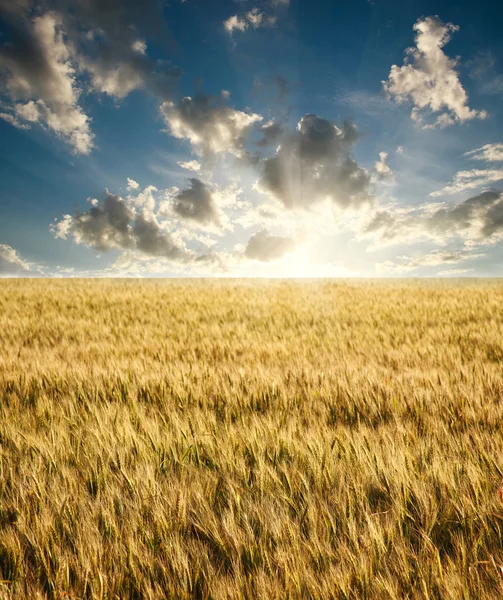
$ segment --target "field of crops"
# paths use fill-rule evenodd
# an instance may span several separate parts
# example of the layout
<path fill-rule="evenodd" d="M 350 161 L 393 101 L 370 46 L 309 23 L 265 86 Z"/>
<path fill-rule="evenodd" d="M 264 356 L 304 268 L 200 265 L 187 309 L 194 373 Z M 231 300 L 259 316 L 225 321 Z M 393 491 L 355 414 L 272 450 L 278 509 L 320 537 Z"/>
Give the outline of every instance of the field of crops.
<path fill-rule="evenodd" d="M 277 281 L 1 280 L 0 285 L 0 598 L 193 599 L 466 599 L 503 598 L 503 502 L 498 491 L 503 475 L 503 281 Z"/>

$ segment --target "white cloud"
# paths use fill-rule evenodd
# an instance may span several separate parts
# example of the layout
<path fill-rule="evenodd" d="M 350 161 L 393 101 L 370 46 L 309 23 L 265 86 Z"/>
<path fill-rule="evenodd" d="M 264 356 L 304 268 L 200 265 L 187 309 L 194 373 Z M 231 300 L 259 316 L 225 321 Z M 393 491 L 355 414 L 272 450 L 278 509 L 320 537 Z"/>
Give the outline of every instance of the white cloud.
<path fill-rule="evenodd" d="M 439 276 L 451 276 L 458 275 L 474 271 L 474 269 L 448 269 L 440 271 L 436 274 Z"/>
<path fill-rule="evenodd" d="M 388 153 L 384 152 L 379 152 L 379 161 L 376 161 L 374 166 L 378 179 L 384 180 L 385 179 L 389 179 L 393 178 L 394 174 L 392 170 L 386 162 L 387 156 L 388 158 Z"/>
<path fill-rule="evenodd" d="M 143 73 L 132 64 L 125 62 L 110 67 L 106 62 L 92 62 L 82 58 L 79 63 L 91 74 L 93 88 L 97 91 L 121 100 L 135 90 L 143 88 L 145 84 L 145 79 Z"/>
<path fill-rule="evenodd" d="M 31 277 L 44 275 L 43 268 L 22 258 L 18 252 L 10 246 L 5 244 L 0 244 L 0 277 L 14 277 L 27 276 Z"/>
<path fill-rule="evenodd" d="M 0 50 L 0 69 L 4 74 L 4 92 L 12 101 L 8 108 L 12 118 L 9 122 L 16 124 L 20 119 L 47 127 L 72 146 L 76 153 L 87 154 L 92 150 L 94 137 L 90 129 L 90 119 L 78 105 L 80 92 L 76 80 L 76 71 L 72 62 L 70 50 L 65 42 L 62 21 L 55 13 L 46 13 L 25 24 L 25 28 L 19 32 L 22 44 L 17 46 L 5 44 Z"/>
<path fill-rule="evenodd" d="M 474 169 L 458 171 L 455 175 L 453 181 L 446 186 L 441 190 L 432 192 L 430 195 L 434 197 L 450 194 L 453 194 L 485 186 L 503 179 L 503 168 L 487 168 L 485 169 Z M 475 160 L 484 161 L 488 163 L 503 162 L 503 144 L 487 144 L 480 148 L 465 153 L 464 156 L 468 157 Z"/>
<path fill-rule="evenodd" d="M 443 251 L 437 250 L 416 258 L 405 256 L 398 257 L 396 262 L 389 260 L 375 264 L 377 271 L 382 273 L 401 274 L 414 271 L 421 267 L 432 267 L 449 264 L 457 264 L 461 262 L 479 259 L 485 257 L 485 254 L 472 254 L 462 251 Z M 465 269 L 456 269 L 455 272 L 463 272 L 468 271 Z M 448 271 L 443 271 L 438 274 L 444 274 Z"/>
<path fill-rule="evenodd" d="M 237 16 L 238 15 L 233 15 L 227 19 L 224 23 L 224 27 L 227 32 L 232 35 L 234 30 L 244 31 L 248 28 L 248 24 L 246 20 Z"/>
<path fill-rule="evenodd" d="M 192 160 L 190 161 L 185 161 L 187 162 L 181 161 L 177 162 L 177 163 L 181 168 L 192 171 L 196 172 L 200 171 L 201 168 L 201 164 L 196 160 Z"/>
<path fill-rule="evenodd" d="M 464 156 L 468 156 L 476 160 L 482 160 L 488 162 L 503 162 L 503 143 L 494 143 L 492 144 L 487 144 L 477 149 L 465 153 Z"/>
<path fill-rule="evenodd" d="M 134 180 L 128 177 L 127 180 L 127 190 L 130 191 L 138 190 L 139 188 L 139 184 Z"/>
<path fill-rule="evenodd" d="M 139 39 L 134 41 L 131 47 L 132 47 L 133 51 L 137 52 L 144 55 L 146 54 L 147 48 L 146 42 L 143 40 Z"/>
<path fill-rule="evenodd" d="M 452 34 L 460 29 L 451 23 L 443 24 L 437 17 L 427 17 L 417 21 L 414 26 L 416 47 L 407 49 L 403 66 L 392 65 L 388 81 L 383 82 L 384 89 L 388 96 L 395 99 L 398 103 L 410 101 L 415 105 L 410 116 L 422 127 L 446 127 L 458 122 L 462 123 L 475 118 L 486 118 L 487 112 L 474 110 L 468 106 L 468 96 L 459 79 L 456 60 L 449 58 L 442 49 L 449 41 Z M 433 123 L 424 123 L 424 117 L 431 113 L 439 115 Z"/>
<path fill-rule="evenodd" d="M 28 273 L 30 269 L 29 264 L 23 260 L 15 249 L 8 245 L 4 244 L 0 244 L 0 276 L 4 276 L 24 274 Z"/>
<path fill-rule="evenodd" d="M 154 194 L 159 191 L 154 185 L 149 185 L 142 191 L 138 193 L 136 197 L 130 196 L 131 200 L 135 207 L 141 208 L 151 212 L 155 210 L 157 202 Z"/>
<path fill-rule="evenodd" d="M 457 172 L 452 182 L 441 190 L 430 193 L 431 197 L 436 197 L 444 195 L 448 195 L 478 188 L 503 179 L 503 169 L 472 169 Z"/>
<path fill-rule="evenodd" d="M 256 6 L 241 16 L 235 15 L 231 16 L 223 22 L 224 28 L 231 37 L 234 31 L 239 31 L 244 32 L 250 27 L 257 29 L 263 27 L 272 27 L 276 22 L 278 18 L 274 15 L 268 15 L 262 11 Z M 273 4 L 275 5 L 284 4 L 284 5 L 289 3 L 281 0 Z"/>
<path fill-rule="evenodd" d="M 4 120 L 15 127 L 19 129 L 30 129 L 30 125 L 24 123 L 18 119 L 13 114 L 2 112 L 0 112 L 0 118 Z"/>
<path fill-rule="evenodd" d="M 53 234 L 56 239 L 66 239 L 70 233 L 72 228 L 73 220 L 72 216 L 68 214 L 64 214 L 59 221 L 56 218 L 50 226 L 50 230 Z"/>
<path fill-rule="evenodd" d="M 169 101 L 162 104 L 160 109 L 170 132 L 176 138 L 188 140 L 196 152 L 205 159 L 214 159 L 219 153 L 228 152 L 240 158 L 245 157 L 245 145 L 246 137 L 251 127 L 262 120 L 261 115 L 240 111 L 226 105 L 221 99 L 198 93 L 194 98 L 186 97 L 176 103 Z"/>

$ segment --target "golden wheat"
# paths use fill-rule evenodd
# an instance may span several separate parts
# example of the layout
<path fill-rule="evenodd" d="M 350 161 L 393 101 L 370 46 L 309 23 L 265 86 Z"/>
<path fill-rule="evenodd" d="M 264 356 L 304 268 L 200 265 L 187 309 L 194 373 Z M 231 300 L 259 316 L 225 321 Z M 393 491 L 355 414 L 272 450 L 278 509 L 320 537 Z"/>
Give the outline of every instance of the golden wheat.
<path fill-rule="evenodd" d="M 2 280 L 0 288 L 0 598 L 200 599 L 503 598 L 503 504 L 497 492 L 503 471 L 503 283 L 498 281 L 345 281 L 88 281 Z"/>

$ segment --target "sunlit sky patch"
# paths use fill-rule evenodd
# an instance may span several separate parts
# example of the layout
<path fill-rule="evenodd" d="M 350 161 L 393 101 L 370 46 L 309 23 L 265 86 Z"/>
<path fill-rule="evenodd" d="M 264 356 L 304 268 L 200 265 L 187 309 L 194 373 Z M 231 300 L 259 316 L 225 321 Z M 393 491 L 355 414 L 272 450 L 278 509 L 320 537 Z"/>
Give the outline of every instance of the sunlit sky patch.
<path fill-rule="evenodd" d="M 289 277 L 502 276 L 503 232 L 503 41 L 494 3 L 364 0 L 331 3 L 324 0 L 56 0 L 0 0 L 0 276 L 190 276 Z"/>

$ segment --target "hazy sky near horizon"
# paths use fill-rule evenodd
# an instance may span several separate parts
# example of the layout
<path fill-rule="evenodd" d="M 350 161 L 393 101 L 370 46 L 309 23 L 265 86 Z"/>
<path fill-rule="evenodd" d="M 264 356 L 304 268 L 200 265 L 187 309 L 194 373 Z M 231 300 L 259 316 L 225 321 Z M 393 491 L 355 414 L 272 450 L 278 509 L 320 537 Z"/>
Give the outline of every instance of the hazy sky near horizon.
<path fill-rule="evenodd" d="M 503 276 L 503 39 L 499 26 L 502 9 L 487 0 L 476 2 L 361 0 L 0 0 L 0 276 Z"/>

